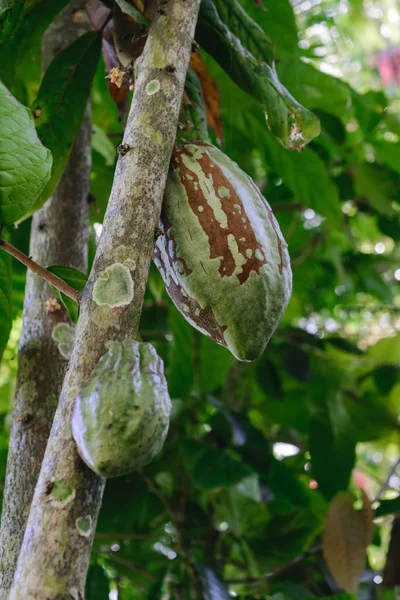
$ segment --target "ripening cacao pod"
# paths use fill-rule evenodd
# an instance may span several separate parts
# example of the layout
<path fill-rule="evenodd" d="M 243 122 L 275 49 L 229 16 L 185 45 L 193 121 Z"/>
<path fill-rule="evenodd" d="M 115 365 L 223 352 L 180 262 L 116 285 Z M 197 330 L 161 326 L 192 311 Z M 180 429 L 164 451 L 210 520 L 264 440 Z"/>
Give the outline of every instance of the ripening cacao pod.
<path fill-rule="evenodd" d="M 162 233 L 157 239 L 153 259 L 161 274 L 171 299 L 188 322 L 200 331 L 231 351 L 238 360 L 251 361 L 259 357 L 279 323 L 288 303 L 291 293 L 292 277 L 287 247 L 271 208 L 254 183 L 231 159 L 211 144 L 197 141 L 181 146 L 174 154 L 165 194 L 160 226 Z"/>
<path fill-rule="evenodd" d="M 163 363 L 151 344 L 132 341 L 113 343 L 108 351 L 100 360 L 89 379 L 77 398 L 72 419 L 72 431 L 82 460 L 95 472 L 104 477 L 118 476 L 138 469 L 150 462 L 161 449 L 168 431 L 171 403 L 163 370 Z"/>

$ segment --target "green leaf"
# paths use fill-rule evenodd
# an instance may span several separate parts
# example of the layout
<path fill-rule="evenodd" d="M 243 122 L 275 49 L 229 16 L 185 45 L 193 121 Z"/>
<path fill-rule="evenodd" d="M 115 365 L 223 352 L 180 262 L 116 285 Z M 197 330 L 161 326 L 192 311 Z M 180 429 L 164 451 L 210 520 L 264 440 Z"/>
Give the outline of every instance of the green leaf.
<path fill-rule="evenodd" d="M 128 15 L 137 23 L 147 28 L 150 24 L 150 20 L 134 6 L 125 0 L 116 0 L 116 2 L 123 13 Z"/>
<path fill-rule="evenodd" d="M 104 568 L 96 564 L 89 568 L 86 584 L 85 591 L 85 596 L 86 600 L 109 600 L 109 581 L 105 573 Z"/>
<path fill-rule="evenodd" d="M 193 329 L 182 316 L 176 308 L 171 305 L 170 310 L 170 327 L 173 338 L 170 345 L 169 358 L 169 362 L 170 368 L 168 376 L 168 384 L 169 392 L 172 398 L 186 398 L 189 394 L 192 388 L 194 379 L 193 368 L 193 337 L 195 334 Z"/>
<path fill-rule="evenodd" d="M 197 561 L 196 563 L 196 567 L 200 575 L 203 584 L 203 588 L 204 600 L 230 600 L 230 597 L 228 589 L 218 576 L 215 571 L 208 567 Z"/>
<path fill-rule="evenodd" d="M 24 9 L 25 0 L 3 0 L 0 7 L 0 43 L 3 43 L 13 32 L 18 26 Z"/>
<path fill-rule="evenodd" d="M 274 48 L 277 57 L 280 61 L 283 57 L 290 56 L 293 60 L 293 56 L 299 52 L 298 45 L 298 34 L 292 6 L 288 0 L 279 0 L 279 4 L 274 0 L 262 0 L 263 8 L 253 0 L 240 0 L 240 3 L 246 12 L 262 29 L 273 40 Z"/>
<path fill-rule="evenodd" d="M 87 283 L 88 277 L 87 275 L 71 267 L 63 266 L 51 266 L 46 269 L 70 285 L 78 291 L 82 291 Z"/>
<path fill-rule="evenodd" d="M 337 116 L 341 119 L 349 115 L 349 108 L 351 105 L 351 96 L 350 87 L 344 82 L 332 76 L 320 71 L 310 64 L 298 59 L 291 57 L 287 60 L 280 60 L 277 67 L 278 75 L 282 82 L 296 98 L 300 102 L 310 110 L 319 109 Z"/>
<path fill-rule="evenodd" d="M 389 363 L 396 365 L 398 365 L 400 358 L 400 334 L 394 336 L 379 340 L 378 342 L 369 348 L 365 354 L 365 358 L 368 360 L 372 359 L 381 362 L 388 364 Z"/>
<path fill-rule="evenodd" d="M 11 257 L 3 251 L 2 252 L 0 246 L 0 362 L 4 350 L 6 346 L 11 329 L 12 323 L 12 309 L 11 298 L 12 290 L 11 267 Z"/>
<path fill-rule="evenodd" d="M 259 26 L 249 17 L 236 0 L 202 0 L 196 34 L 196 38 L 204 49 L 216 60 L 236 84 L 263 105 L 267 118 L 267 124 L 271 131 L 284 147 L 293 148 L 303 146 L 320 133 L 319 122 L 314 115 L 296 101 L 278 79 L 274 66 L 272 42 Z"/>
<path fill-rule="evenodd" d="M 200 336 L 199 341 L 200 347 L 199 351 L 200 357 L 200 384 L 201 390 L 205 393 L 213 392 L 216 389 L 221 387 L 224 383 L 227 375 L 233 363 L 234 359 L 231 353 L 226 349 L 205 336 Z"/>
<path fill-rule="evenodd" d="M 195 485 L 205 490 L 211 490 L 230 486 L 253 474 L 252 469 L 232 456 L 228 451 L 218 449 L 205 443 L 192 440 L 183 440 L 180 445 L 186 465 L 189 471 Z"/>
<path fill-rule="evenodd" d="M 52 163 L 52 157 L 50 152 L 40 141 L 36 132 L 31 112 L 14 98 L 4 85 L 0 81 L 0 225 L 11 223 L 25 216 L 28 211 L 41 195 L 44 187 L 49 180 Z"/>
<path fill-rule="evenodd" d="M 51 266 L 46 269 L 67 283 L 76 290 L 81 291 L 83 290 L 87 282 L 88 276 L 71 267 L 61 266 Z M 73 323 L 77 322 L 79 314 L 79 308 L 77 303 L 73 300 L 55 288 L 53 287 L 55 293 L 62 302 L 67 310 Z"/>
<path fill-rule="evenodd" d="M 92 124 L 92 148 L 96 151 L 105 159 L 105 163 L 107 167 L 113 167 L 115 163 L 117 155 L 117 152 L 115 147 L 107 135 L 104 130 L 95 124 Z"/>
<path fill-rule="evenodd" d="M 335 391 L 330 393 L 327 389 L 327 396 L 325 407 L 311 419 L 309 433 L 309 442 L 311 457 L 311 462 L 314 476 L 318 483 L 318 487 L 329 501 L 338 491 L 347 489 L 355 460 L 355 438 L 352 424 L 340 398 Z"/>
<path fill-rule="evenodd" d="M 378 212 L 387 215 L 392 215 L 394 212 L 392 205 L 396 192 L 394 186 L 380 166 L 365 163 L 353 166 L 354 183 L 356 194 L 368 200 L 369 204 Z"/>
<path fill-rule="evenodd" d="M 388 515 L 396 514 L 400 512 L 400 496 L 394 499 L 386 500 L 381 500 L 380 505 L 376 508 L 375 513 L 375 517 L 380 517 Z"/>
<path fill-rule="evenodd" d="M 101 50 L 101 35 L 96 32 L 88 32 L 77 40 L 55 57 L 45 73 L 38 95 L 34 103 L 34 109 L 39 115 L 36 122 L 37 130 L 39 137 L 53 152 L 54 163 L 50 181 L 34 206 L 32 212 L 40 208 L 48 197 L 53 193 L 69 159 L 73 144 L 81 123 Z"/>
<path fill-rule="evenodd" d="M 4 43 L 0 45 L 0 78 L 8 87 L 14 91 L 14 86 L 17 79 L 21 79 L 24 83 L 29 75 L 28 70 L 32 64 L 32 57 L 40 53 L 40 43 L 43 34 L 57 15 L 67 4 L 69 0 L 41 0 L 32 7 L 30 3 L 25 9 L 22 20 L 17 28 L 10 37 Z"/>
<path fill-rule="evenodd" d="M 288 514 L 276 516 L 270 520 L 266 528 L 259 534 L 261 537 L 251 541 L 251 548 L 256 555 L 260 565 L 267 570 L 273 570 L 289 562 L 306 551 L 320 532 L 323 526 L 323 520 L 321 517 L 310 510 L 305 509 L 297 510 L 297 509 Z"/>
<path fill-rule="evenodd" d="M 379 142 L 373 142 L 373 146 L 375 153 L 378 158 L 380 162 L 384 163 L 397 173 L 400 173 L 400 143 L 396 143 L 386 142 L 381 141 Z"/>
<path fill-rule="evenodd" d="M 285 151 L 271 136 L 266 135 L 264 148 L 267 161 L 281 177 L 297 198 L 320 215 L 326 217 L 328 221 L 334 225 L 340 225 L 343 219 L 338 189 L 329 174 L 323 161 L 312 149 L 306 147 L 301 153 Z"/>

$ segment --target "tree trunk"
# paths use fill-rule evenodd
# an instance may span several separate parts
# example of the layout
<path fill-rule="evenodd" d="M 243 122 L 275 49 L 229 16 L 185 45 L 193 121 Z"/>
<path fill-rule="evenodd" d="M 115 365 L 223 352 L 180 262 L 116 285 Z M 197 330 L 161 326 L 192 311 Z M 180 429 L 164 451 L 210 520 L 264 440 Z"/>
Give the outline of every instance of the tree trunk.
<path fill-rule="evenodd" d="M 69 322 L 69 317 L 64 308 L 53 310 L 46 302 L 54 298 L 54 293 L 48 284 L 32 272 L 28 272 L 23 313 L 23 327 L 19 347 L 17 384 L 14 401 L 0 535 L 0 600 L 8 598 L 22 542 L 30 507 L 68 362 L 61 356 L 51 336 L 54 326 L 60 322 Z M 67 167 L 54 194 L 41 210 L 34 214 L 31 228 L 30 255 L 44 267 L 56 264 L 70 266 L 83 271 L 87 270 L 87 248 L 89 217 L 88 197 L 90 185 L 91 145 L 91 126 L 90 109 L 87 110 Z M 72 15 L 85 4 L 82 0 L 74 0 L 60 15 L 43 38 L 43 62 L 46 66 L 59 50 L 67 46 L 84 31 L 72 21 Z"/>
<path fill-rule="evenodd" d="M 150 29 L 143 55 L 136 62 L 135 92 L 123 141 L 124 154 L 119 158 L 103 229 L 89 281 L 82 295 L 81 309 L 70 366 L 64 384 L 33 501 L 11 593 L 10 599 L 66 600 L 83 598 L 86 575 L 96 523 L 105 481 L 89 470 L 78 457 L 71 431 L 71 420 L 75 397 L 111 341 L 136 338 L 147 279 L 177 125 L 184 84 L 199 7 L 199 0 L 161 0 Z M 102 295 L 96 283 L 102 274 L 101 282 L 109 281 L 107 293 Z"/>

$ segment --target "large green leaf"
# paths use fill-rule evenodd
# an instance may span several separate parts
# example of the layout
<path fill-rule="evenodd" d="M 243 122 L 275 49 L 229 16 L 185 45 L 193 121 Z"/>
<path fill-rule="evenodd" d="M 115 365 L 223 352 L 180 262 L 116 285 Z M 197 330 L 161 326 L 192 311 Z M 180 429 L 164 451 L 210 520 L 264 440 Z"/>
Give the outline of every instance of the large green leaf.
<path fill-rule="evenodd" d="M 381 500 L 380 505 L 376 508 L 375 513 L 375 517 L 380 517 L 388 515 L 394 515 L 400 512 L 400 495 L 396 498 L 387 500 Z"/>
<path fill-rule="evenodd" d="M 97 564 L 89 566 L 89 569 L 85 589 L 85 596 L 86 600 L 108 600 L 109 596 L 109 581 L 107 577 L 103 568 Z"/>
<path fill-rule="evenodd" d="M 32 58 L 40 54 L 40 42 L 43 34 L 56 16 L 67 4 L 69 0 L 41 0 L 32 6 L 32 3 L 25 7 L 23 18 L 18 27 L 6 41 L 0 45 L 0 78 L 8 87 L 14 91 L 14 85 L 17 79 L 22 79 L 24 82 L 30 75 L 29 70 L 32 64 Z M 24 68 L 20 70 L 23 65 Z"/>
<path fill-rule="evenodd" d="M 279 3 L 274 0 L 263 0 L 262 4 L 253 0 L 240 0 L 240 3 L 246 12 L 262 29 L 273 40 L 276 57 L 280 60 L 284 57 L 288 56 L 292 57 L 299 52 L 298 43 L 298 34 L 293 9 L 289 0 L 279 0 Z"/>
<path fill-rule="evenodd" d="M 273 570 L 299 556 L 308 549 L 323 527 L 323 518 L 310 510 L 305 509 L 298 510 L 294 509 L 291 513 L 274 517 L 268 524 L 264 531 L 258 533 L 259 537 L 251 541 L 251 546 L 256 555 L 259 562 L 265 570 Z"/>
<path fill-rule="evenodd" d="M 25 216 L 35 203 L 49 180 L 52 163 L 52 157 L 50 152 L 40 141 L 36 132 L 31 112 L 14 98 L 4 85 L 0 81 L 0 225 L 13 222 Z"/>
<path fill-rule="evenodd" d="M 396 192 L 396 188 L 382 168 L 372 164 L 364 163 L 365 164 L 354 165 L 353 169 L 355 190 L 357 195 L 367 200 L 373 209 L 380 213 L 387 215 L 391 215 L 395 212 L 392 206 L 392 202 L 395 198 Z M 396 149 L 396 144 L 392 146 Z"/>
<path fill-rule="evenodd" d="M 0 44 L 4 42 L 13 32 L 18 27 L 24 8 L 25 0 L 2 0 L 0 7 Z"/>
<path fill-rule="evenodd" d="M 171 397 L 185 399 L 189 394 L 192 388 L 194 379 L 193 366 L 193 337 L 195 333 L 193 329 L 181 315 L 177 309 L 171 305 L 170 312 L 170 326 L 173 339 L 170 346 L 169 361 L 168 386 Z"/>
<path fill-rule="evenodd" d="M 196 38 L 204 49 L 211 54 L 236 84 L 262 104 L 266 112 L 267 124 L 274 136 L 287 148 L 301 147 L 319 134 L 319 120 L 295 100 L 279 80 L 274 67 L 273 43 L 263 31 L 247 14 L 236 0 L 202 0 L 196 35 Z"/>
<path fill-rule="evenodd" d="M 249 467 L 232 456 L 228 451 L 219 449 L 202 442 L 191 440 L 185 440 L 180 445 L 186 465 L 195 485 L 205 490 L 211 490 L 230 486 L 253 474 L 253 472 Z"/>
<path fill-rule="evenodd" d="M 355 449 L 356 443 L 352 424 L 340 398 L 336 392 L 327 390 L 327 396 L 324 408 L 313 417 L 310 423 L 309 436 L 309 442 L 313 474 L 318 483 L 318 487 L 329 501 L 339 491 L 347 489 L 355 460 Z"/>
<path fill-rule="evenodd" d="M 280 60 L 277 66 L 278 74 L 282 82 L 296 98 L 301 103 L 311 110 L 318 109 L 331 113 L 342 119 L 347 115 L 348 117 L 351 109 L 351 96 L 350 87 L 341 80 L 320 71 L 311 65 L 297 58 L 290 57 L 288 60 Z"/>
<path fill-rule="evenodd" d="M 53 154 L 54 163 L 50 181 L 34 206 L 32 212 L 40 208 L 49 196 L 53 193 L 69 159 L 73 144 L 81 123 L 99 58 L 101 49 L 101 35 L 96 32 L 88 32 L 82 36 L 59 54 L 55 58 L 46 71 L 37 97 L 34 103 L 34 109 L 37 116 L 36 126 L 38 134 L 43 143 L 49 147 Z"/>
<path fill-rule="evenodd" d="M 322 159 L 310 148 L 305 148 L 301 153 L 285 151 L 271 136 L 265 134 L 265 141 L 264 145 L 266 160 L 282 178 L 285 183 L 293 192 L 297 198 L 320 215 L 326 217 L 329 222 L 334 225 L 340 225 L 342 221 L 342 213 L 338 189 L 330 176 Z"/>
<path fill-rule="evenodd" d="M 219 345 L 202 334 L 199 338 L 200 350 L 199 348 L 200 362 L 200 387 L 203 392 L 208 393 L 213 391 L 223 385 L 234 360 L 232 354 L 225 348 Z"/>
<path fill-rule="evenodd" d="M 396 143 L 380 141 L 373 144 L 374 150 L 377 156 L 380 161 L 388 166 L 393 170 L 398 173 L 400 173 L 400 143 Z"/>
<path fill-rule="evenodd" d="M 11 257 L 3 251 L 2 251 L 0 246 L 0 361 L 11 330 L 12 320 L 12 311 L 11 298 L 12 290 L 11 267 Z"/>

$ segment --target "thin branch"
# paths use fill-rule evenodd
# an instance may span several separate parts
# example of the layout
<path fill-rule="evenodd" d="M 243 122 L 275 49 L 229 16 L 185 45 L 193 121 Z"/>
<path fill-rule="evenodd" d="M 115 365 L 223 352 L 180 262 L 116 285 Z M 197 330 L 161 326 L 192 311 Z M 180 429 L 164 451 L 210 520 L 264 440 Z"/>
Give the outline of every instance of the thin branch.
<path fill-rule="evenodd" d="M 141 567 L 139 567 L 130 561 L 119 556 L 112 552 L 106 552 L 94 547 L 92 550 L 94 553 L 107 558 L 112 561 L 126 567 L 130 570 L 141 575 L 147 579 L 154 582 L 158 580 L 158 578 L 150 573 L 146 570 Z"/>
<path fill-rule="evenodd" d="M 75 289 L 58 277 L 50 272 L 46 269 L 27 256 L 4 239 L 0 239 L 0 248 L 2 249 L 20 262 L 51 285 L 67 296 L 79 303 L 80 299 L 80 292 Z"/>
<path fill-rule="evenodd" d="M 162 535 L 156 536 L 152 536 L 144 534 L 127 534 L 118 532 L 114 533 L 96 532 L 95 539 L 106 540 L 130 540 L 159 541 L 161 536 Z"/>
<path fill-rule="evenodd" d="M 321 546 L 317 545 L 295 558 L 287 564 L 281 566 L 274 570 L 259 577 L 254 577 L 225 580 L 224 583 L 229 584 L 257 584 L 267 580 L 269 580 L 279 576 L 289 570 L 300 562 L 306 557 L 321 551 Z"/>

